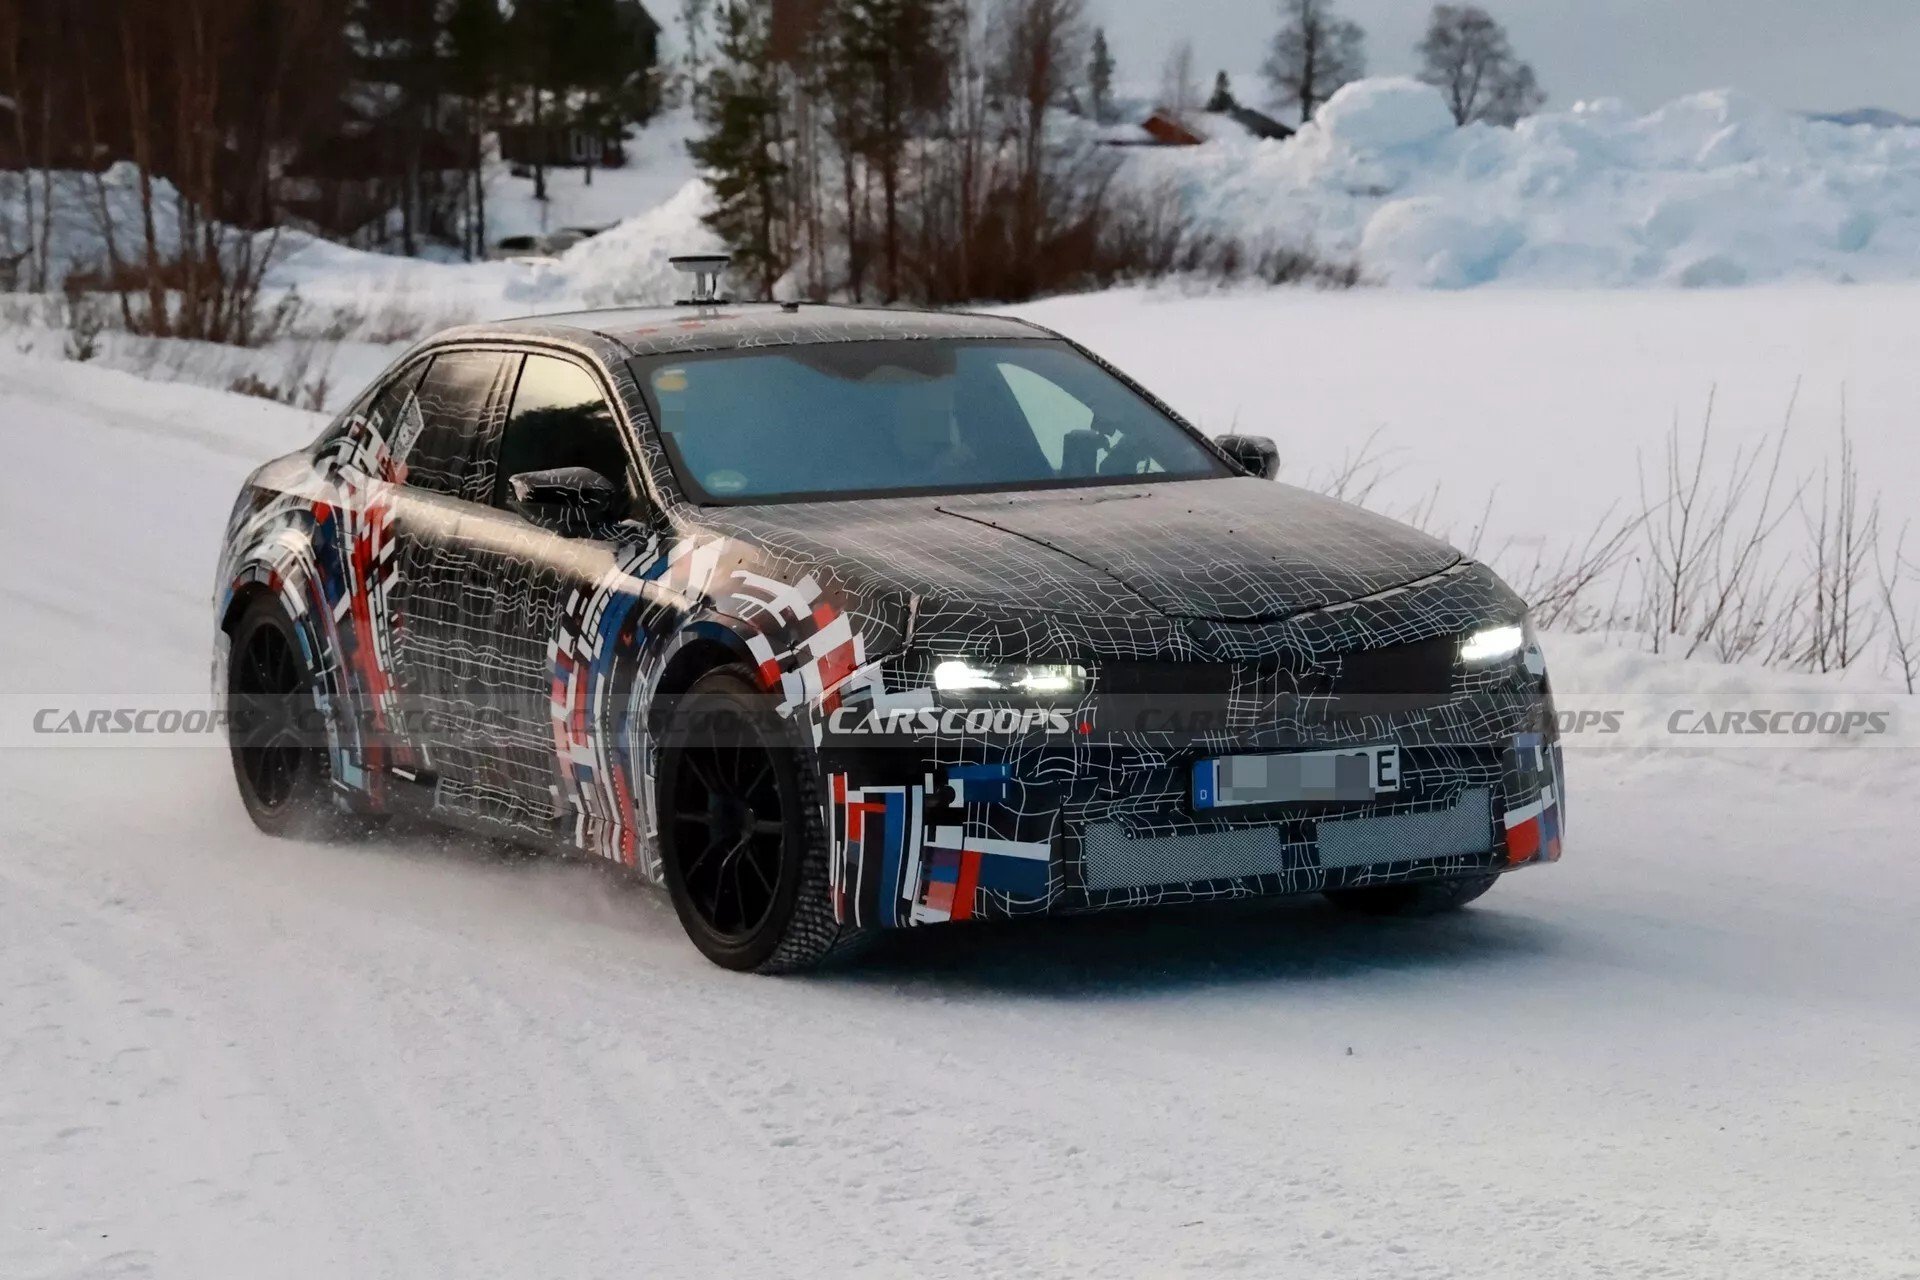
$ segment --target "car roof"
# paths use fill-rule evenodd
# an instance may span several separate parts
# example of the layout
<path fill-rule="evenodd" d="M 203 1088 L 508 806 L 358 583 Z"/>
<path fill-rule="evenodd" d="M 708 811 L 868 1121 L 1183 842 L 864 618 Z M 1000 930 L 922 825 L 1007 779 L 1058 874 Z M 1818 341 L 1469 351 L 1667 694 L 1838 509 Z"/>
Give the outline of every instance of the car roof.
<path fill-rule="evenodd" d="M 558 327 L 588 331 L 637 355 L 845 341 L 952 338 L 965 339 L 1029 339 L 1055 336 L 1050 330 L 1017 319 L 968 313 L 808 304 L 756 303 L 592 310 L 523 317 L 486 327 L 507 332 L 550 333 Z"/>

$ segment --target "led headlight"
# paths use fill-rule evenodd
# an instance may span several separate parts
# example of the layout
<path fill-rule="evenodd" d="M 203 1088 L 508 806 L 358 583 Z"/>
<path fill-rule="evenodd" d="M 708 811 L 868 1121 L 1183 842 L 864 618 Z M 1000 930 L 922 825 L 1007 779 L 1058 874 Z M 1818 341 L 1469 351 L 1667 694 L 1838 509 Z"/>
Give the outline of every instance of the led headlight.
<path fill-rule="evenodd" d="M 1509 657 L 1518 652 L 1526 642 L 1526 628 L 1518 623 L 1485 627 L 1467 634 L 1461 645 L 1460 658 L 1468 664 L 1482 664 Z"/>
<path fill-rule="evenodd" d="M 935 691 L 944 694 L 996 694 L 1008 696 L 1070 698 L 1078 696 L 1085 686 L 1086 672 L 1082 666 L 1070 664 L 984 664 L 960 657 L 939 660 L 932 671 Z"/>

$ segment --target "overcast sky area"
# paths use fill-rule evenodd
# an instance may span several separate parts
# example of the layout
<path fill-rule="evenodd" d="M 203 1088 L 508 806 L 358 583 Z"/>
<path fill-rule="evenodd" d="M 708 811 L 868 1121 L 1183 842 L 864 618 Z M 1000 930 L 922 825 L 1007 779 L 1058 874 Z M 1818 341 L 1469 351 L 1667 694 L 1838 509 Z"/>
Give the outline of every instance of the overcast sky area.
<path fill-rule="evenodd" d="M 1872 105 L 1920 116 L 1920 0 L 1481 0 L 1507 27 L 1519 54 L 1533 63 L 1553 107 L 1595 97 L 1617 97 L 1645 110 L 1694 90 L 1734 86 L 1784 108 L 1825 111 Z M 1265 102 L 1267 89 L 1256 73 L 1278 22 L 1275 0 L 1088 0 L 1090 20 L 1106 27 L 1123 85 L 1146 92 L 1156 86 L 1166 51 L 1183 37 L 1192 39 L 1204 89 L 1218 69 L 1229 70 L 1242 101 Z M 1431 0 L 1336 0 L 1337 10 L 1365 27 L 1371 74 L 1410 73 Z"/>

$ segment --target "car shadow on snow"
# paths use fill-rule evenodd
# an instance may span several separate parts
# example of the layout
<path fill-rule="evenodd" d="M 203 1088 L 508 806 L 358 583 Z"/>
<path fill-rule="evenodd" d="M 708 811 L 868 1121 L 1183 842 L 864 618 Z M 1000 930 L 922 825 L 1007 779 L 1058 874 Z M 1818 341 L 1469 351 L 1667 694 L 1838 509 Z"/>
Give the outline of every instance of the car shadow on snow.
<path fill-rule="evenodd" d="M 849 983 L 923 981 L 946 988 L 1081 998 L 1257 983 L 1320 983 L 1504 969 L 1545 958 L 1560 949 L 1553 927 L 1515 911 L 1482 905 L 1442 917 L 1402 920 L 1357 916 L 1339 911 L 1317 898 L 1289 898 L 1121 911 L 1104 914 L 891 931 L 878 937 L 858 960 L 822 975 L 825 980 Z"/>
<path fill-rule="evenodd" d="M 959 994 L 969 991 L 1079 999 L 1268 983 L 1368 982 L 1396 976 L 1462 976 L 1544 960 L 1579 945 L 1552 924 L 1498 904 L 1502 885 L 1488 899 L 1455 913 L 1423 919 L 1376 918 L 1339 911 L 1317 895 L 1132 909 L 1085 915 L 955 924 L 881 931 L 849 957 L 797 980 L 843 987 L 927 985 Z M 691 952 L 664 892 L 593 858 L 559 859 L 510 843 L 400 820 L 362 849 L 419 866 L 462 864 L 487 878 L 507 877 L 520 912 L 553 914 L 564 926 L 606 928 Z"/>

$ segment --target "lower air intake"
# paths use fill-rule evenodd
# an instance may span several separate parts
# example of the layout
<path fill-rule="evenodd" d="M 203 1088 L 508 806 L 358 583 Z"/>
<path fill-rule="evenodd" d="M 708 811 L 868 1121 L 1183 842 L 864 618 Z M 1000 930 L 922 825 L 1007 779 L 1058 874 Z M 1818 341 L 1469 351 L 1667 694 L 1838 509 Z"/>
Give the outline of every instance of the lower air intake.
<path fill-rule="evenodd" d="M 1083 846 L 1087 887 L 1091 890 L 1136 888 L 1273 873 L 1281 869 L 1282 845 L 1277 827 L 1261 827 L 1191 834 L 1129 839 L 1118 823 L 1093 823 L 1084 830 Z"/>
<path fill-rule="evenodd" d="M 1326 820 L 1318 824 L 1318 847 L 1321 866 L 1331 868 L 1350 868 L 1385 863 L 1489 853 L 1491 846 L 1491 797 L 1487 789 L 1465 791 L 1454 806 L 1441 810 Z"/>

